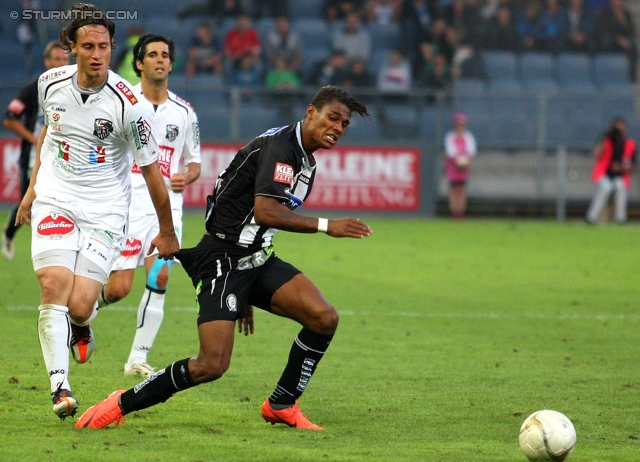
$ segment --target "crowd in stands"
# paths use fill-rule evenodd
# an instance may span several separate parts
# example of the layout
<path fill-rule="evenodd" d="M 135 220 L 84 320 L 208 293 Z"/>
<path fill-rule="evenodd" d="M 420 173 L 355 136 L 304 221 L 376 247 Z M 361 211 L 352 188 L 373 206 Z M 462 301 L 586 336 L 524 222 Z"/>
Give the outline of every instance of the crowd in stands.
<path fill-rule="evenodd" d="M 179 11 L 180 20 L 191 18 L 199 21 L 189 42 L 179 47 L 183 57 L 175 69 L 189 78 L 198 75 L 208 75 L 216 83 L 249 87 L 261 85 L 282 89 L 296 88 L 302 85 L 338 84 L 348 87 L 367 87 L 392 92 L 404 92 L 409 89 L 447 89 L 456 77 L 482 77 L 481 55 L 486 49 L 520 53 L 530 51 L 550 52 L 623 53 L 629 57 L 630 80 L 635 81 L 637 55 L 633 18 L 623 0 L 324 0 L 316 18 L 324 22 L 327 36 L 309 40 L 304 30 L 296 30 L 291 26 L 302 18 L 290 16 L 295 0 L 205 0 L 201 3 L 190 4 Z M 386 44 L 373 44 L 375 31 L 394 27 L 396 32 Z M 256 27 L 256 23 L 266 24 L 271 28 Z"/>
<path fill-rule="evenodd" d="M 635 64 L 637 57 L 633 19 L 623 0 L 325 0 L 323 18 L 327 23 L 329 39 L 326 56 L 304 66 L 306 47 L 297 31 L 292 30 L 288 14 L 289 6 L 287 0 L 258 1 L 216 0 L 185 10 L 181 16 L 209 14 L 218 21 L 213 23 L 202 22 L 189 49 L 185 71 L 188 76 L 198 73 L 211 73 L 219 82 L 248 86 L 263 84 L 278 88 L 295 88 L 301 85 L 339 84 L 348 87 L 370 87 L 389 92 L 403 92 L 412 88 L 447 89 L 457 76 L 481 76 L 480 58 L 482 50 L 495 50 L 516 52 L 538 51 L 554 53 L 566 51 L 590 53 L 625 53 L 630 61 L 630 80 L 635 80 Z M 375 60 L 371 33 L 377 28 L 395 24 L 402 34 L 385 49 L 385 58 Z M 236 17 L 236 25 L 218 40 L 212 29 L 229 17 Z M 275 17 L 273 29 L 260 35 L 252 23 L 265 17 Z"/>

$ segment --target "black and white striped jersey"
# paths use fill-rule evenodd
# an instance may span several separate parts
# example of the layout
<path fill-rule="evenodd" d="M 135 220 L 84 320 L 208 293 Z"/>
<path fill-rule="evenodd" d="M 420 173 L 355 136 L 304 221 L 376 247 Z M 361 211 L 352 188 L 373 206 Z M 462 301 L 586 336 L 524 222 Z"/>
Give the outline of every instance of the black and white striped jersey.
<path fill-rule="evenodd" d="M 214 196 L 209 196 L 206 218 L 206 228 L 209 233 L 217 238 L 252 248 L 259 248 L 271 246 L 273 237 L 279 230 L 256 225 L 254 217 L 254 198 L 258 195 L 273 197 L 292 210 L 300 207 L 311 191 L 315 175 L 316 162 L 312 155 L 307 155 L 303 149 L 301 135 L 301 121 L 293 125 L 270 129 L 240 149 L 228 167 L 221 173 L 214 192 Z"/>

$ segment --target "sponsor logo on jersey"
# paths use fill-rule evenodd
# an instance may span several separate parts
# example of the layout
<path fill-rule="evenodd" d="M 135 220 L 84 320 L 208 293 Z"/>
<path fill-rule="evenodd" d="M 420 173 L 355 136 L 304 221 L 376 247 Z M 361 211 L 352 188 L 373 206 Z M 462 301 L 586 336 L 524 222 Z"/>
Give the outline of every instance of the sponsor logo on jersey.
<path fill-rule="evenodd" d="M 133 163 L 132 167 L 131 172 L 136 174 L 140 174 L 142 173 L 140 168 L 134 160 Z"/>
<path fill-rule="evenodd" d="M 260 137 L 264 137 L 273 135 L 277 133 L 283 129 L 287 127 L 286 126 L 283 126 L 279 127 L 275 127 L 268 130 L 262 134 L 261 133 Z"/>
<path fill-rule="evenodd" d="M 188 102 L 176 95 L 176 100 L 186 105 L 190 108 L 193 109 L 192 105 Z"/>
<path fill-rule="evenodd" d="M 131 90 L 123 81 L 120 81 L 116 83 L 116 87 L 130 102 L 133 105 L 137 104 L 138 100 Z"/>
<path fill-rule="evenodd" d="M 160 145 L 160 152 L 158 156 L 157 163 L 161 174 L 166 178 L 170 178 L 171 174 L 170 170 L 171 168 L 171 162 L 175 149 L 169 146 L 164 146 Z"/>
<path fill-rule="evenodd" d="M 89 153 L 89 163 L 94 164 L 105 163 L 106 150 L 104 146 L 98 145 L 91 145 Z"/>
<path fill-rule="evenodd" d="M 16 98 L 12 100 L 8 107 L 8 111 L 18 116 L 22 114 L 22 113 L 26 107 L 26 105 L 20 100 Z"/>
<path fill-rule="evenodd" d="M 166 127 L 166 138 L 169 142 L 173 142 L 178 137 L 179 133 L 179 127 L 175 125 L 171 124 L 167 124 Z"/>
<path fill-rule="evenodd" d="M 66 112 L 66 109 L 61 107 L 56 106 L 52 106 L 51 109 L 52 111 L 61 112 Z"/>
<path fill-rule="evenodd" d="M 39 78 L 38 82 L 41 83 L 54 78 L 65 75 L 66 74 L 66 70 L 59 70 L 57 71 L 53 71 L 44 75 L 43 75 Z"/>
<path fill-rule="evenodd" d="M 141 254 L 142 248 L 142 241 L 135 237 L 131 236 L 126 239 L 123 250 L 122 249 L 121 255 L 124 257 L 129 257 Z"/>
<path fill-rule="evenodd" d="M 200 139 L 199 126 L 198 122 L 193 122 L 192 125 L 193 140 L 193 144 L 194 148 L 198 147 L 200 143 Z"/>
<path fill-rule="evenodd" d="M 278 162 L 275 167 L 274 176 L 274 181 L 279 183 L 290 184 L 293 182 L 294 171 L 292 166 Z"/>
<path fill-rule="evenodd" d="M 135 122 L 131 122 L 131 127 L 137 149 L 139 150 L 148 145 L 148 141 L 151 134 L 151 128 L 148 122 L 141 117 Z"/>
<path fill-rule="evenodd" d="M 303 204 L 303 200 L 293 195 L 289 192 L 287 193 L 290 200 L 283 202 L 283 206 L 284 205 L 291 210 L 294 210 L 299 207 Z"/>
<path fill-rule="evenodd" d="M 59 159 L 63 159 L 65 161 L 69 161 L 70 149 L 70 144 L 66 141 L 62 141 L 58 142 L 58 157 Z"/>
<path fill-rule="evenodd" d="M 93 135 L 98 137 L 101 141 L 105 139 L 113 132 L 113 124 L 110 120 L 99 118 L 94 119 L 94 128 Z"/>
<path fill-rule="evenodd" d="M 98 95 L 88 101 L 89 104 L 92 104 L 96 102 L 101 99 L 100 95 Z"/>
<path fill-rule="evenodd" d="M 229 311 L 236 312 L 237 310 L 237 299 L 235 295 L 231 294 L 227 296 L 226 301 L 227 306 L 229 310 Z"/>
<path fill-rule="evenodd" d="M 58 237 L 58 238 L 71 233 L 76 228 L 73 222 L 65 216 L 57 214 L 51 214 L 42 219 L 37 226 L 37 233 L 41 236 L 54 237 Z"/>

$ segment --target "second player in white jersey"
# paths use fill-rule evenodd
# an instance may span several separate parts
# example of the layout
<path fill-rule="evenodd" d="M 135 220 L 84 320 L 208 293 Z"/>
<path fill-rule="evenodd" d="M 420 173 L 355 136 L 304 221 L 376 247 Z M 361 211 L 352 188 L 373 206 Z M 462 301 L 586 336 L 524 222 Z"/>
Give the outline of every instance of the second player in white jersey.
<path fill-rule="evenodd" d="M 168 90 L 168 78 L 174 56 L 174 45 L 171 39 L 159 35 L 149 34 L 141 37 L 133 49 L 134 59 L 132 64 L 142 81 L 133 89 L 136 97 L 152 103 L 154 111 L 149 121 L 159 144 L 158 166 L 169 193 L 175 230 L 179 240 L 182 234 L 182 217 L 183 191 L 186 185 L 199 178 L 201 160 L 198 121 L 191 105 Z M 151 239 L 157 231 L 158 223 L 150 196 L 139 167 L 135 162 L 131 169 L 132 199 L 129 211 L 129 230 L 124 249 L 114 263 L 110 277 L 104 287 L 99 300 L 101 306 L 121 300 L 130 292 L 133 283 L 134 271 L 137 267 L 145 266 L 147 275 L 146 286 L 138 309 L 137 328 L 130 354 L 124 369 L 126 375 L 151 375 L 155 370 L 147 363 L 147 355 L 151 349 L 163 319 L 165 293 L 172 261 L 155 258 L 155 254 L 149 254 Z"/>

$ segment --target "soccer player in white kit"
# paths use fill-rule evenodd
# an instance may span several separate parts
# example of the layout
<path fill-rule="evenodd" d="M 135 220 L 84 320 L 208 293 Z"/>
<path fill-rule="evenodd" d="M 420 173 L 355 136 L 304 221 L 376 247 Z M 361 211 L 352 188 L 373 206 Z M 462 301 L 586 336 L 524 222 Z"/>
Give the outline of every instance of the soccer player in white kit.
<path fill-rule="evenodd" d="M 180 248 L 173 226 L 169 197 L 156 161 L 159 150 L 149 124 L 153 106 L 134 95 L 128 83 L 108 69 L 114 42 L 115 25 L 95 6 L 88 4 L 74 4 L 71 9 L 72 23 L 61 31 L 60 42 L 77 59 L 77 64 L 49 70 L 38 79 L 38 94 L 44 111 L 45 125 L 38 142 L 38 153 L 30 185 L 20 205 L 16 222 L 32 224 L 32 258 L 41 293 L 38 324 L 39 338 L 51 386 L 54 413 L 62 419 L 75 415 L 78 405 L 69 385 L 69 347 L 77 363 L 86 363 L 93 349 L 93 336 L 90 325 L 97 312 L 97 298 L 108 277 L 113 261 L 120 252 L 125 239 L 130 197 L 130 171 L 133 157 L 143 173 L 158 215 L 160 232 L 151 244 L 159 249 L 159 256 L 169 258 Z"/>
<path fill-rule="evenodd" d="M 182 234 L 182 217 L 183 193 L 185 186 L 197 180 L 200 174 L 201 155 L 197 117 L 191 105 L 168 90 L 168 79 L 174 59 L 175 45 L 170 38 L 153 34 L 141 36 L 133 50 L 134 60 L 132 64 L 136 73 L 141 77 L 141 82 L 132 89 L 136 97 L 151 102 L 155 110 L 150 120 L 153 132 L 157 134 L 160 150 L 158 164 L 169 193 L 175 230 L 180 241 Z M 100 307 L 115 302 L 127 296 L 131 289 L 136 267 L 146 266 L 146 287 L 138 308 L 136 333 L 129 357 L 124 367 L 124 375 L 151 376 L 155 371 L 146 360 L 163 320 L 165 293 L 172 261 L 158 258 L 148 253 L 152 238 L 158 233 L 158 222 L 149 193 L 138 166 L 134 164 L 132 170 L 132 199 L 129 210 L 129 228 L 125 246 L 113 265 L 111 274 L 99 297 Z M 184 159 L 184 171 L 180 165 L 180 158 Z"/>

